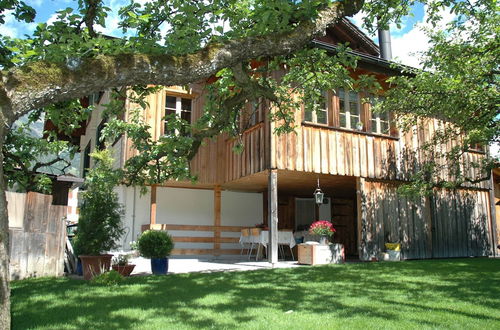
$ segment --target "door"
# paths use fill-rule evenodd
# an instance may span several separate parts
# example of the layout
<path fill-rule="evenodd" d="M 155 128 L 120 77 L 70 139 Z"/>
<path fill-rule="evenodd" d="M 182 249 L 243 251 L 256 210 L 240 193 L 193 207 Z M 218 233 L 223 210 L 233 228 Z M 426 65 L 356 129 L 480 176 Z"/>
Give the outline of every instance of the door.
<path fill-rule="evenodd" d="M 355 205 L 354 200 L 344 199 L 333 199 L 331 204 L 332 214 L 332 222 L 336 231 L 334 238 L 334 243 L 339 243 L 344 245 L 345 252 L 346 256 L 358 256 L 357 239 L 357 229 L 355 213 Z"/>

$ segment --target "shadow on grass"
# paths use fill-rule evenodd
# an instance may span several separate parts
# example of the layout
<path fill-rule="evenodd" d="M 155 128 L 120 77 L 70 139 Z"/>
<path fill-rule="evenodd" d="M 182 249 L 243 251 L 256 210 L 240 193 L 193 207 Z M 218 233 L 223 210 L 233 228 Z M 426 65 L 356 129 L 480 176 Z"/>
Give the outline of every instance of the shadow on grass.
<path fill-rule="evenodd" d="M 446 320 L 460 317 L 485 320 L 489 322 L 500 322 L 500 316 L 489 311 L 500 309 L 499 298 L 500 260 L 482 259 L 456 259 L 452 260 L 431 260 L 394 263 L 363 263 L 300 268 L 201 274 L 200 273 L 128 278 L 126 283 L 116 287 L 97 287 L 79 280 L 59 279 L 35 279 L 13 282 L 12 289 L 12 312 L 14 329 L 43 327 L 62 328 L 68 327 L 81 328 L 130 329 L 143 326 L 150 321 L 165 328 L 172 327 L 176 324 L 186 327 L 200 328 L 204 327 L 233 328 L 260 321 L 264 316 L 272 320 L 279 320 L 286 311 L 292 310 L 300 315 L 334 315 L 337 320 L 348 320 L 354 318 L 393 321 L 401 321 L 416 313 L 441 313 Z M 429 318 L 415 320 L 414 326 L 440 327 L 444 325 Z M 469 311 L 455 308 L 457 304 L 473 304 L 481 310 Z"/>

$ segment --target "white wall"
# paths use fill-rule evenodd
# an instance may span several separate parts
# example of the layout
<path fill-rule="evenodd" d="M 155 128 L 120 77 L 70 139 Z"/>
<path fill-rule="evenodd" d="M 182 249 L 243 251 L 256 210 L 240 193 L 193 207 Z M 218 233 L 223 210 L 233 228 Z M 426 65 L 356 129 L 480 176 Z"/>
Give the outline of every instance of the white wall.
<path fill-rule="evenodd" d="M 214 222 L 214 190 L 175 188 L 157 187 L 157 210 L 156 223 L 161 224 L 192 225 L 207 225 L 212 226 Z M 247 193 L 223 191 L 221 195 L 221 226 L 246 226 L 250 227 L 262 222 L 263 216 L 262 193 Z M 136 239 L 141 232 L 141 225 L 149 224 L 150 208 L 150 190 L 144 195 L 140 196 L 140 188 L 136 188 L 135 197 L 135 212 L 134 208 L 134 188 L 122 186 L 117 188 L 120 201 L 125 206 L 124 227 L 131 228 L 128 237 L 120 239 L 125 249 L 129 249 L 129 242 Z M 198 237 L 212 237 L 214 232 L 198 231 L 170 231 L 171 236 Z M 175 248 L 200 249 L 213 249 L 213 243 L 176 243 Z M 225 243 L 220 246 L 229 249 L 240 249 L 239 243 L 233 244 Z M 239 237 L 239 233 L 223 232 L 222 237 Z M 135 219 L 135 225 L 131 226 Z"/>
<path fill-rule="evenodd" d="M 214 194 L 212 190 L 191 189 L 177 188 L 171 188 L 157 187 L 157 211 L 156 222 L 160 224 L 198 225 L 213 225 L 214 221 Z"/>
<path fill-rule="evenodd" d="M 239 226 L 252 227 L 263 222 L 263 197 L 262 193 L 253 193 L 239 192 L 223 191 L 221 197 L 221 225 L 226 226 Z M 240 243 L 222 243 L 220 248 L 227 249 L 237 249 L 241 248 Z M 222 232 L 221 237 L 240 237 L 240 232 Z"/>
<path fill-rule="evenodd" d="M 123 220 L 123 225 L 126 230 L 125 235 L 120 240 L 120 245 L 124 249 L 128 250 L 130 248 L 129 243 L 137 238 L 141 232 L 141 226 L 145 224 L 149 224 L 150 210 L 150 190 L 144 195 L 140 195 L 140 188 L 138 187 L 134 189 L 133 187 L 120 186 L 116 188 L 118 194 L 120 203 L 123 204 L 125 213 Z M 134 198 L 134 193 L 135 195 L 135 201 Z"/>

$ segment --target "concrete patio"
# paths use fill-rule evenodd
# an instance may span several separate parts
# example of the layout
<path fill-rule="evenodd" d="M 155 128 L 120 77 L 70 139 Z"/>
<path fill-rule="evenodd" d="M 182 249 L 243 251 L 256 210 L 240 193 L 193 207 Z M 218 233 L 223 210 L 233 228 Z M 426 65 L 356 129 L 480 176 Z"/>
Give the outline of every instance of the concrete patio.
<path fill-rule="evenodd" d="M 271 269 L 273 267 L 268 261 L 249 261 L 244 258 L 233 259 L 219 258 L 221 259 L 170 258 L 168 272 L 176 274 L 182 273 L 201 272 L 239 271 L 244 271 L 262 269 Z M 136 258 L 131 258 L 129 262 L 136 265 L 132 275 L 147 275 L 151 274 L 150 260 L 140 257 Z M 283 268 L 302 267 L 295 261 L 281 261 L 274 265 L 274 268 Z"/>

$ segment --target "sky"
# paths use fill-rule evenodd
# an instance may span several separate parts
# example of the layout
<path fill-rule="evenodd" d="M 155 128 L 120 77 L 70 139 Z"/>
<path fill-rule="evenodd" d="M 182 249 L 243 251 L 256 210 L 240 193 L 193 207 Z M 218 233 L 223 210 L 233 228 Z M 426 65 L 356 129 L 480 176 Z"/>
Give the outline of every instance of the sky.
<path fill-rule="evenodd" d="M 419 58 L 418 53 L 427 49 L 429 40 L 421 28 L 426 26 L 425 21 L 424 8 L 422 4 L 418 4 L 413 7 L 413 16 L 405 17 L 400 30 L 394 25 L 391 26 L 392 49 L 393 56 L 396 61 L 410 66 L 419 67 Z M 6 24 L 0 26 L 0 34 L 9 36 L 22 38 L 24 34 L 30 34 L 35 28 L 37 23 L 54 21 L 56 15 L 54 13 L 58 10 L 76 6 L 76 0 L 27 0 L 26 2 L 37 10 L 36 22 L 28 24 L 16 22 L 12 17 L 7 15 L 6 20 Z M 118 27 L 118 23 L 119 19 L 116 13 L 119 7 L 128 2 L 128 0 L 105 0 L 105 5 L 113 9 L 113 14 L 107 17 L 106 27 L 98 30 L 109 35 L 117 36 L 121 36 L 121 31 Z M 357 26 L 361 27 L 363 14 L 359 13 L 351 19 Z M 448 13 L 442 13 L 445 21 L 451 20 L 452 16 Z M 376 36 L 371 36 L 377 42 Z"/>

